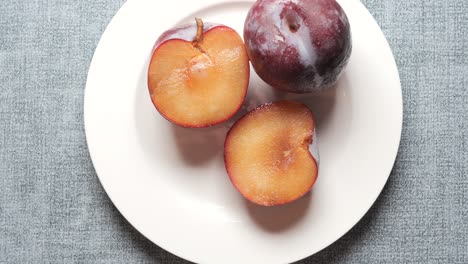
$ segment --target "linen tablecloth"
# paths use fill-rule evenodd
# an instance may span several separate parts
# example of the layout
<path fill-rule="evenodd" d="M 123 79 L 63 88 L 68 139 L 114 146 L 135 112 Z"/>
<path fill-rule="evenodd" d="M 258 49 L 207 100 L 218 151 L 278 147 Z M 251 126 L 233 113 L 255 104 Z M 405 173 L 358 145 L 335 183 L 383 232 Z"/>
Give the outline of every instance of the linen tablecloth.
<path fill-rule="evenodd" d="M 0 6 L 0 263 L 185 263 L 185 261 L 161 249 L 139 234 L 119 213 L 110 201 L 99 182 L 88 154 L 83 125 L 83 99 L 87 71 L 95 48 L 106 26 L 124 1 L 120 0 L 90 0 L 70 1 L 48 0 L 1 0 Z M 350 232 L 330 247 L 299 263 L 468 263 L 468 16 L 468 0 L 363 0 L 365 4 L 382 28 L 393 50 L 400 73 L 404 103 L 404 122 L 400 150 L 391 176 L 382 194 L 369 212 Z"/>

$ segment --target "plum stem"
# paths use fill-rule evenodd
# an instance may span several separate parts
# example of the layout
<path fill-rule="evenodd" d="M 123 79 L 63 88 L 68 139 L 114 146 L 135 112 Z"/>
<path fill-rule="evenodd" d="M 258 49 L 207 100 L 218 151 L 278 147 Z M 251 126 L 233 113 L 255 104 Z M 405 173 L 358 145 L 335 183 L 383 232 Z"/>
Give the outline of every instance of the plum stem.
<path fill-rule="evenodd" d="M 198 18 L 195 18 L 197 26 L 197 31 L 196 36 L 194 40 L 194 45 L 197 46 L 198 46 L 201 41 L 202 41 L 203 37 L 203 33 L 204 25 L 202 19 Z"/>
<path fill-rule="evenodd" d="M 193 46 L 201 52 L 201 53 L 206 54 L 207 54 L 210 59 L 212 59 L 211 58 L 200 45 L 201 41 L 202 43 L 203 37 L 204 24 L 201 18 L 195 18 L 197 26 L 197 31 L 195 39 L 193 41 Z"/>

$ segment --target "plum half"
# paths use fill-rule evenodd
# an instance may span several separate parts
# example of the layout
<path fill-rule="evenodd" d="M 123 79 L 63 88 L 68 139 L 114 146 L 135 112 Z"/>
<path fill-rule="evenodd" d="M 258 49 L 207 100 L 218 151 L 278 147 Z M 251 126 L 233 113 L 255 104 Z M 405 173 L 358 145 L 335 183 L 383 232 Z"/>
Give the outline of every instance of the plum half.
<path fill-rule="evenodd" d="M 156 42 L 148 70 L 148 88 L 154 105 L 161 115 L 171 122 L 184 127 L 206 127 L 218 124 L 232 117 L 240 108 L 245 98 L 248 87 L 250 71 L 248 58 L 243 41 L 236 31 L 224 25 L 209 23 L 205 24 L 198 18 L 196 24 L 179 27 L 164 32 Z"/>
<path fill-rule="evenodd" d="M 335 84 L 348 62 L 352 48 L 350 25 L 345 12 L 335 0 L 258 0 L 251 8 L 247 16 L 244 27 L 244 38 L 248 54 L 254 69 L 265 82 L 276 88 L 290 92 L 305 93 L 320 91 Z"/>
<path fill-rule="evenodd" d="M 247 199 L 254 203 L 265 206 L 271 206 L 289 203 L 301 197 L 311 189 L 317 179 L 318 171 L 318 164 L 316 159 L 309 148 L 315 140 L 315 124 L 312 112 L 304 104 L 291 101 L 281 101 L 262 105 L 248 113 L 236 122 L 226 136 L 224 153 L 226 170 L 235 188 Z"/>

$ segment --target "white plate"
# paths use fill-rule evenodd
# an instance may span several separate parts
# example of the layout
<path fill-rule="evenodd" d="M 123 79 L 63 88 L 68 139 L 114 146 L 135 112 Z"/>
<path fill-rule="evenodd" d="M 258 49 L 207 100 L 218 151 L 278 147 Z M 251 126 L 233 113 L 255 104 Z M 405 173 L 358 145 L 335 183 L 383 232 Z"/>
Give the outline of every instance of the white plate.
<path fill-rule="evenodd" d="M 243 111 L 261 103 L 280 98 L 297 99 L 306 102 L 315 113 L 318 125 L 318 141 L 321 155 L 319 178 L 311 193 L 291 204 L 275 208 L 264 208 L 245 201 L 232 186 L 225 172 L 222 155 L 224 136 L 232 122 L 214 128 L 195 130 L 176 127 L 161 117 L 151 104 L 146 85 L 146 72 L 154 42 L 163 31 L 181 23 L 193 23 L 194 17 L 225 24 L 242 33 L 244 18 L 253 1 L 238 1 L 208 0 L 202 1 L 180 0 L 167 1 L 141 0 L 126 2 L 107 28 L 96 50 L 89 72 L 85 95 L 85 122 L 88 145 L 95 168 L 103 186 L 116 207 L 133 226 L 149 239 L 161 247 L 183 258 L 200 263 L 283 263 L 299 260 L 319 251 L 340 238 L 360 220 L 376 199 L 384 186 L 391 171 L 398 149 L 402 124 L 402 98 L 398 72 L 388 43 L 373 18 L 358 0 L 340 0 L 352 24 L 353 50 L 350 62 L 336 89 L 318 95 L 304 96 L 275 93 L 252 72 L 252 80 L 246 105 Z"/>

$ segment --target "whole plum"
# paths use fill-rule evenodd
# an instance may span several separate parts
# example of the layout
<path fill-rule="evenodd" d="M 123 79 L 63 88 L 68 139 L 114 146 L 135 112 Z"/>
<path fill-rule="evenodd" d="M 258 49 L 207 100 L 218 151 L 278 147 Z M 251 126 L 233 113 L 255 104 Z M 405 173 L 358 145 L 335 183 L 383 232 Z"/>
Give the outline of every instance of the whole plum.
<path fill-rule="evenodd" d="M 251 8 L 247 16 L 244 27 L 244 38 L 248 54 L 254 69 L 265 82 L 276 88 L 290 92 L 301 93 L 315 92 L 334 85 L 348 62 L 352 48 L 350 25 L 347 17 L 341 6 L 334 0 L 258 0 Z"/>

